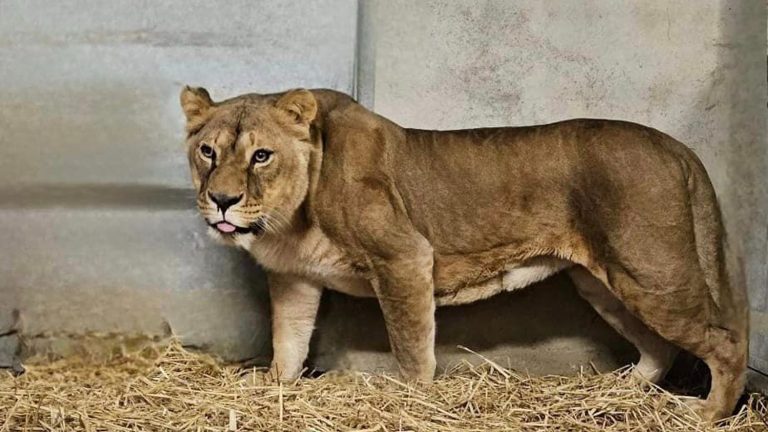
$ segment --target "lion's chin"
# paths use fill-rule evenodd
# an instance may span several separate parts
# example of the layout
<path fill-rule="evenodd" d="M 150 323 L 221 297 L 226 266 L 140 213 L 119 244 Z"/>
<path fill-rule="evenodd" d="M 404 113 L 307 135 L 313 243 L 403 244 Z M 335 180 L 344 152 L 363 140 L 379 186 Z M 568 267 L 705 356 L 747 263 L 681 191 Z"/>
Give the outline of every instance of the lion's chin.
<path fill-rule="evenodd" d="M 209 225 L 207 232 L 208 236 L 212 239 L 219 244 L 230 246 L 234 245 L 234 235 L 225 235 L 215 228 Z"/>

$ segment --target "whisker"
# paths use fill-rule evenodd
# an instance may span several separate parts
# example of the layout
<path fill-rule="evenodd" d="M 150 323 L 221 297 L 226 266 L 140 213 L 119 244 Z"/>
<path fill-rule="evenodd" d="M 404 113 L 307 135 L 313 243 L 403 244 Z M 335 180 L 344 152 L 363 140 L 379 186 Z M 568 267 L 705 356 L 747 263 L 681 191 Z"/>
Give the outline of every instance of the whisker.
<path fill-rule="evenodd" d="M 269 219 L 270 223 L 274 228 L 276 232 L 281 231 L 283 231 L 286 227 L 286 226 L 279 218 L 272 216 Z"/>
<path fill-rule="evenodd" d="M 264 209 L 262 216 L 265 224 L 266 230 L 273 234 L 279 234 L 286 229 L 290 225 L 287 218 L 277 209 Z"/>
<path fill-rule="evenodd" d="M 269 213 L 270 217 L 274 219 L 278 225 L 282 228 L 286 228 L 290 226 L 290 220 L 277 209 L 270 209 Z"/>
<path fill-rule="evenodd" d="M 274 234 L 278 234 L 278 230 L 276 226 L 274 225 L 273 221 L 274 220 L 268 216 L 270 215 L 265 214 L 262 219 L 264 228 L 267 232 Z"/>
<path fill-rule="evenodd" d="M 285 225 L 281 220 L 279 217 L 275 217 L 274 215 L 269 215 L 271 216 L 269 220 L 271 224 L 274 228 L 275 233 L 283 231 L 286 226 Z"/>

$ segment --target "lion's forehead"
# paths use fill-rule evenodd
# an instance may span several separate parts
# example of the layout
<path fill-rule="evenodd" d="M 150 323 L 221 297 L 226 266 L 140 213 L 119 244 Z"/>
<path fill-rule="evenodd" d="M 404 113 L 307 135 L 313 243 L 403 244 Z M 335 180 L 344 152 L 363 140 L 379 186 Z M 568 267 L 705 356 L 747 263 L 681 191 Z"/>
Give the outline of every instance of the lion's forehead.
<path fill-rule="evenodd" d="M 201 130 L 199 136 L 201 140 L 211 141 L 218 145 L 226 145 L 236 142 L 248 145 L 266 141 L 274 141 L 280 134 L 287 134 L 282 125 L 263 109 L 240 111 L 229 109 L 224 109 L 220 112 L 215 113 Z"/>

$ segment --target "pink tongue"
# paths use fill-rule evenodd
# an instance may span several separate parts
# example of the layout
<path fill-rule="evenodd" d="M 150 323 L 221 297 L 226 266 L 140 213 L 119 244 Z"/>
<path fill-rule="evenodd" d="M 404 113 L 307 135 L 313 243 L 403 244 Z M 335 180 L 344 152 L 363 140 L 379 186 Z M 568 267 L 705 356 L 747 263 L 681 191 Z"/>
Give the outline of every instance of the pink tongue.
<path fill-rule="evenodd" d="M 216 228 L 220 231 L 226 233 L 230 233 L 235 231 L 236 227 L 226 222 L 221 222 L 217 224 L 216 223 Z"/>

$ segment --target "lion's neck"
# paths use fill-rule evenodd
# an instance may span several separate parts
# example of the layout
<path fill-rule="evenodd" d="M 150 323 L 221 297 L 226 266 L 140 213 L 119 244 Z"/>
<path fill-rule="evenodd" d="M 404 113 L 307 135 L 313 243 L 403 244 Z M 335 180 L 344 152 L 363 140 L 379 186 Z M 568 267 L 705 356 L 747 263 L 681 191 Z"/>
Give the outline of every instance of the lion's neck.
<path fill-rule="evenodd" d="M 339 248 L 315 225 L 304 230 L 288 231 L 280 234 L 266 233 L 257 237 L 244 238 L 240 241 L 239 245 L 248 251 L 262 267 L 275 272 L 297 274 L 321 280 L 328 277 L 346 275 L 352 273 L 352 268 Z"/>

